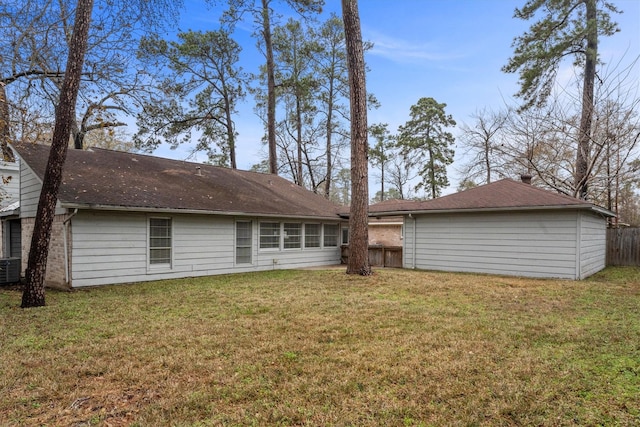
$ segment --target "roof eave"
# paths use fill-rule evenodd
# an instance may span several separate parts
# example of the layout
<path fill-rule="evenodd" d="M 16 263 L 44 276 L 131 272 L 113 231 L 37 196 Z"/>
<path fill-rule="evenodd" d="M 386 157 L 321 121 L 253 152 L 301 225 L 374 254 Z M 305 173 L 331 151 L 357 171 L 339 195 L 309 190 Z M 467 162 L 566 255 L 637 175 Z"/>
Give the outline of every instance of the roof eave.
<path fill-rule="evenodd" d="M 335 216 L 315 215 L 303 215 L 299 214 L 295 215 L 280 213 L 240 212 L 242 211 L 220 211 L 174 208 L 141 207 L 131 206 L 91 204 L 61 202 L 61 207 L 69 209 L 82 209 L 108 211 L 131 212 L 169 214 L 193 214 L 210 215 L 233 216 L 255 217 L 276 218 L 290 218 L 337 221 L 341 220 L 340 216 L 336 213 Z"/>
<path fill-rule="evenodd" d="M 376 212 L 369 212 L 369 216 L 375 217 L 380 216 L 409 215 L 460 213 L 493 212 L 505 212 L 528 211 L 555 210 L 580 210 L 585 209 L 593 211 L 606 216 L 615 216 L 614 213 L 602 208 L 589 204 L 576 204 L 572 205 L 554 205 L 532 206 L 495 207 L 491 208 L 470 208 L 448 209 L 429 209 L 403 210 Z"/>

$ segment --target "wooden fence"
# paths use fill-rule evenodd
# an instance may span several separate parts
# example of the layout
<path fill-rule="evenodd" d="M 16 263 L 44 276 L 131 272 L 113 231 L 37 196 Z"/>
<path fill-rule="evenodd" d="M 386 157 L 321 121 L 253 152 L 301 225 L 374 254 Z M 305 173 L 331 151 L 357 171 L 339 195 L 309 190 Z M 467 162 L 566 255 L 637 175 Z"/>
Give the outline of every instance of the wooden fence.
<path fill-rule="evenodd" d="M 612 228 L 607 230 L 607 245 L 606 266 L 640 266 L 640 228 Z"/>
<path fill-rule="evenodd" d="M 391 246 L 371 245 L 368 250 L 369 256 L 369 262 L 371 266 L 401 268 L 403 267 L 402 258 L 402 246 Z M 348 245 L 342 245 L 342 263 L 345 264 L 348 262 L 349 250 Z"/>

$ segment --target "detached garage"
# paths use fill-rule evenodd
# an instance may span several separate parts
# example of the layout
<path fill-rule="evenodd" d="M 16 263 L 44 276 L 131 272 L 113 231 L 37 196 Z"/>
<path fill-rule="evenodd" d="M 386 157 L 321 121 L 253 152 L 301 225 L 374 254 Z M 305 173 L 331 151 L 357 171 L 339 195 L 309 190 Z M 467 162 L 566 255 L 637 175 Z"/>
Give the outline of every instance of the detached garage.
<path fill-rule="evenodd" d="M 410 268 L 462 272 L 471 272 L 546 278 L 583 279 L 605 268 L 607 218 L 615 216 L 612 212 L 581 200 L 540 189 L 526 183 L 505 179 L 493 183 L 429 201 L 386 201 L 370 207 L 370 215 L 377 217 L 403 215 L 403 267 Z"/>

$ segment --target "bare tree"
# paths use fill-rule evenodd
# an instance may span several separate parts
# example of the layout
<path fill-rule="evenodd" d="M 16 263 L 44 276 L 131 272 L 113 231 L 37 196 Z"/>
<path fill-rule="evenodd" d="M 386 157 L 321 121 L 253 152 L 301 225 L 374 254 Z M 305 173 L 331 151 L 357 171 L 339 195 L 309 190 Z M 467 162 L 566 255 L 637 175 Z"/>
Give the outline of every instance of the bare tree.
<path fill-rule="evenodd" d="M 491 183 L 494 175 L 500 172 L 499 158 L 504 142 L 504 128 L 507 122 L 507 113 L 502 111 L 493 111 L 486 109 L 481 109 L 470 116 L 474 122 L 470 125 L 464 122 L 461 127 L 462 134 L 458 138 L 465 150 L 464 154 L 468 159 L 461 172 L 465 179 L 478 183 Z"/>
<path fill-rule="evenodd" d="M 515 17 L 525 20 L 533 19 L 539 12 L 543 14 L 543 18 L 532 24 L 529 31 L 514 40 L 514 55 L 503 69 L 506 73 L 519 71 L 521 88 L 517 95 L 524 99 L 524 110 L 534 105 L 541 106 L 545 104 L 553 88 L 557 71 L 562 59 L 568 56 L 574 56 L 576 64 L 583 68 L 582 96 L 580 101 L 581 109 L 577 148 L 576 152 L 574 178 L 576 191 L 575 196 L 586 199 L 588 194 L 589 162 L 592 123 L 594 107 L 594 88 L 598 55 L 598 38 L 602 35 L 610 35 L 617 31 L 617 25 L 610 20 L 609 12 L 619 13 L 618 9 L 609 1 L 589 0 L 528 0 L 523 7 L 515 11 Z"/>
<path fill-rule="evenodd" d="M 10 117 L 9 106 L 6 95 L 5 84 L 0 81 L 0 148 L 2 152 L 3 161 L 10 162 L 16 161 L 15 160 L 13 153 L 8 146 L 11 138 L 10 133 Z"/>
<path fill-rule="evenodd" d="M 529 109 L 518 114 L 511 114 L 503 130 L 502 142 L 494 160 L 499 169 L 507 176 L 516 176 L 523 172 L 528 172 L 536 178 L 537 184 L 574 197 L 580 184 L 575 182 L 575 155 L 580 129 L 580 113 L 575 110 L 575 104 L 555 92 L 544 107 Z M 616 197 L 623 183 L 633 177 L 633 162 L 640 154 L 640 119 L 637 112 L 640 100 L 628 86 L 615 77 L 603 75 L 603 79 L 595 91 L 596 107 L 593 114 L 589 158 L 587 165 L 589 194 L 588 200 L 616 211 Z"/>
<path fill-rule="evenodd" d="M 65 73 L 60 94 L 60 99 L 56 112 L 56 120 L 50 154 L 45 172 L 33 230 L 26 273 L 26 281 L 21 304 L 22 308 L 44 306 L 45 302 L 44 282 L 52 227 L 59 188 L 62 180 L 62 173 L 68 149 L 68 144 L 80 82 L 84 59 L 88 44 L 88 37 L 94 0 L 79 0 L 76 9 L 75 19 Z"/>
<path fill-rule="evenodd" d="M 92 17 L 93 24 L 88 37 L 87 53 L 71 129 L 75 148 L 81 148 L 84 144 L 84 136 L 94 131 L 126 126 L 121 115 L 132 115 L 148 94 L 145 73 L 135 66 L 137 38 L 142 30 L 148 31 L 162 28 L 165 23 L 174 20 L 181 5 L 181 1 L 157 0 L 124 1 L 96 0 L 96 7 Z M 0 45 L 0 82 L 6 84 L 6 98 L 12 111 L 11 117 L 38 117 L 43 128 L 52 128 L 65 70 L 64 61 L 70 48 L 73 20 L 76 2 L 71 0 L 7 0 L 0 3 L 0 37 L 6 42 Z M 12 137 L 22 140 L 32 135 L 32 126 L 24 133 L 19 126 L 22 122 L 15 122 Z"/>
<path fill-rule="evenodd" d="M 416 177 L 416 175 L 413 171 L 413 166 L 410 160 L 407 159 L 398 152 L 397 152 L 390 156 L 390 160 L 388 163 L 388 171 L 387 175 L 392 188 L 398 195 L 398 199 L 407 199 L 411 198 L 413 193 L 411 188 L 408 185 L 410 181 Z"/>

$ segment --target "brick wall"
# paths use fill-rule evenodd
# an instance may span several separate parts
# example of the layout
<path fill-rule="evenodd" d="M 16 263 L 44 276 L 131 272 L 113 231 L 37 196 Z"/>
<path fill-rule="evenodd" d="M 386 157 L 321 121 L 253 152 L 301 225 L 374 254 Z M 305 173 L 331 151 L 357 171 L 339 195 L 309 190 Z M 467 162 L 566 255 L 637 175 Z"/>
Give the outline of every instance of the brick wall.
<path fill-rule="evenodd" d="M 70 284 L 65 281 L 65 266 L 64 239 L 63 235 L 64 231 L 64 221 L 68 215 L 56 215 L 54 218 L 47 262 L 45 282 L 46 286 L 66 289 L 70 288 Z M 32 234 L 34 226 L 35 218 L 22 218 L 21 222 L 22 250 L 22 272 L 26 270 Z M 67 238 L 70 254 L 70 237 L 68 233 Z"/>
<path fill-rule="evenodd" d="M 381 225 L 369 224 L 369 244 L 372 245 L 397 246 L 402 246 L 402 241 L 401 236 L 402 230 L 400 224 L 389 224 Z"/>

